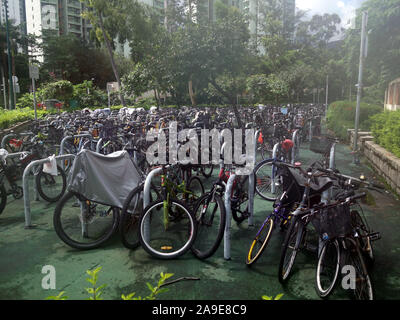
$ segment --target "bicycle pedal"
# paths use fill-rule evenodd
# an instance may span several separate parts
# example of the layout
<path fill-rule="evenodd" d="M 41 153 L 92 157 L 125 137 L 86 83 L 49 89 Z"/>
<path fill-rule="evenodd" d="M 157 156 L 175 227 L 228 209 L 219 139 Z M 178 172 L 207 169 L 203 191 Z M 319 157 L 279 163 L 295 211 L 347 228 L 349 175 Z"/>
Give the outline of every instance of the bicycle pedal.
<path fill-rule="evenodd" d="M 370 233 L 368 236 L 370 240 L 371 241 L 375 241 L 381 239 L 381 236 L 380 232 L 373 232 L 375 233 Z"/>

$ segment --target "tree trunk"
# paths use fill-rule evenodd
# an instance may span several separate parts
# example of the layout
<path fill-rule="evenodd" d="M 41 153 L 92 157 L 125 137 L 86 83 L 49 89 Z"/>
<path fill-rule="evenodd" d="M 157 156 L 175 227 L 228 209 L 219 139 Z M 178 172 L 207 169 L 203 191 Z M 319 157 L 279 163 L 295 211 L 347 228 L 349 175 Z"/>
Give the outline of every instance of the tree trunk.
<path fill-rule="evenodd" d="M 238 124 L 239 128 L 243 128 L 243 123 L 242 123 L 240 115 L 237 108 L 236 101 L 235 97 L 232 96 L 226 92 L 218 85 L 214 79 L 211 79 L 210 82 L 216 90 L 220 92 L 223 96 L 225 96 L 232 105 L 235 116 Z"/>
<path fill-rule="evenodd" d="M 193 107 L 196 107 L 196 103 L 194 94 L 193 89 L 193 82 L 191 78 L 188 83 L 189 93 L 189 94 L 191 101 Z"/>
<path fill-rule="evenodd" d="M 122 93 L 121 92 L 122 87 L 121 84 L 121 80 L 114 60 L 113 51 L 109 40 L 104 27 L 103 20 L 101 12 L 98 12 L 99 22 L 99 23 L 107 49 L 109 53 L 112 67 L 119 89 L 119 97 L 124 108 L 126 106 L 124 98 Z"/>

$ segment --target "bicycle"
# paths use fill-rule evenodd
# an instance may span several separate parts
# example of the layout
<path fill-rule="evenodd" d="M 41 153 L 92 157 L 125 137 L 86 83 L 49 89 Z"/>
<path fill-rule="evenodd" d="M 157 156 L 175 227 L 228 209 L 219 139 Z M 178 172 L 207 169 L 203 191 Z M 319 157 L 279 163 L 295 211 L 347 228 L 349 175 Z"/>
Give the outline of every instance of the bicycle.
<path fill-rule="evenodd" d="M 154 257 L 161 259 L 174 259 L 184 254 L 189 250 L 195 239 L 197 230 L 196 221 L 190 208 L 184 203 L 175 197 L 180 193 L 188 195 L 192 193 L 185 188 L 185 184 L 178 185 L 169 177 L 167 169 L 169 166 L 163 165 L 161 177 L 161 199 L 151 203 L 144 209 L 139 220 L 139 240 L 144 250 Z"/>

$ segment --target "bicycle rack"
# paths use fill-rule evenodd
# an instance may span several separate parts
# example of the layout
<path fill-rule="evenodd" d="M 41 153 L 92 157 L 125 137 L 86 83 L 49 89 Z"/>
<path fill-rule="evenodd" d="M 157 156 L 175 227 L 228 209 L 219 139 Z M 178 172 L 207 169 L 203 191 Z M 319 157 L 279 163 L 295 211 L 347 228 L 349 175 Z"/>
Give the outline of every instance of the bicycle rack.
<path fill-rule="evenodd" d="M 47 159 L 43 159 L 32 161 L 25 169 L 23 175 L 23 194 L 24 202 L 25 224 L 25 229 L 27 229 L 35 227 L 31 222 L 30 200 L 29 197 L 29 181 L 27 178 L 28 175 L 34 167 L 48 162 L 50 161 L 49 158 L 45 158 Z M 75 155 L 71 154 L 67 154 L 65 155 L 61 155 L 54 158 L 57 160 L 62 160 L 70 158 L 75 158 Z"/>
<path fill-rule="evenodd" d="M 224 201 L 226 212 L 226 221 L 224 235 L 224 259 L 229 260 L 231 259 L 231 215 L 232 217 L 231 208 L 231 196 L 233 185 L 233 183 L 236 177 L 236 174 L 231 174 L 231 175 L 228 180 L 225 191 L 225 197 Z"/>
<path fill-rule="evenodd" d="M 275 194 L 275 176 L 274 178 L 275 167 L 276 166 L 272 165 L 271 176 L 272 174 L 271 181 L 271 193 L 274 194 Z M 273 148 L 272 158 L 275 159 L 277 159 L 277 155 L 279 144 L 280 143 L 276 143 Z"/>
<path fill-rule="evenodd" d="M 248 219 L 248 225 L 250 226 L 254 226 L 254 206 L 255 186 L 255 177 L 254 168 L 256 163 L 257 147 L 257 140 L 259 133 L 260 135 L 261 130 L 257 130 L 254 135 L 254 157 L 252 165 L 253 170 L 252 171 L 249 176 L 249 188 L 248 192 L 249 200 L 249 211 L 250 215 Z"/>
<path fill-rule="evenodd" d="M 80 138 L 84 138 L 84 137 L 92 139 L 92 135 L 87 133 L 85 134 L 80 134 L 71 136 L 67 136 L 62 139 L 60 146 L 60 150 L 59 155 L 63 155 L 64 153 L 64 146 L 66 141 L 70 139 Z"/>
<path fill-rule="evenodd" d="M 297 146 L 297 144 L 296 141 L 298 134 L 299 130 L 295 130 L 293 133 L 292 138 L 292 140 L 294 144 L 292 148 L 292 157 L 291 164 L 293 164 L 295 163 L 295 159 L 298 155 L 299 154 L 299 150 L 297 150 L 297 147 L 299 148 L 301 146 Z"/>
<path fill-rule="evenodd" d="M 308 139 L 310 143 L 311 142 L 313 134 L 312 131 L 312 120 L 310 120 L 309 123 L 309 135 Z"/>
<path fill-rule="evenodd" d="M 97 143 L 96 146 L 96 152 L 99 153 L 100 153 L 101 144 L 103 140 L 103 138 L 100 138 Z"/>
<path fill-rule="evenodd" d="M 147 176 L 144 184 L 143 193 L 143 209 L 147 207 L 150 203 L 150 192 L 151 182 L 154 176 L 158 174 L 162 171 L 162 170 L 161 166 L 160 168 L 156 168 L 151 171 Z M 149 222 L 146 220 L 144 223 L 144 235 L 145 241 L 149 241 L 150 231 L 149 226 Z"/>
<path fill-rule="evenodd" d="M 84 134 L 80 134 L 71 136 L 67 136 L 63 138 L 60 144 L 60 148 L 59 155 L 64 155 L 64 146 L 66 141 L 72 139 L 79 138 L 83 138 L 85 137 L 91 139 L 93 138 L 91 134 L 86 133 Z M 64 171 L 65 167 L 65 163 L 63 162 L 62 162 L 61 167 Z"/>

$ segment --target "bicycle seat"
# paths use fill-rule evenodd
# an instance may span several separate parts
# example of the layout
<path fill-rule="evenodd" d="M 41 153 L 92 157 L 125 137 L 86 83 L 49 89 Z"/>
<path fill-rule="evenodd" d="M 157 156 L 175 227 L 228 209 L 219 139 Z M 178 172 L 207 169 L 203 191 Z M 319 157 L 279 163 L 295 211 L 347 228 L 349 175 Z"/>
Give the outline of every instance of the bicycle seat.
<path fill-rule="evenodd" d="M 323 192 L 329 189 L 333 184 L 333 180 L 328 177 L 313 177 L 310 183 L 310 187 L 314 192 L 319 193 Z M 301 187 L 305 187 L 308 179 L 303 175 L 299 173 L 296 169 L 289 168 L 290 172 L 291 172 L 293 177 L 296 181 Z"/>

